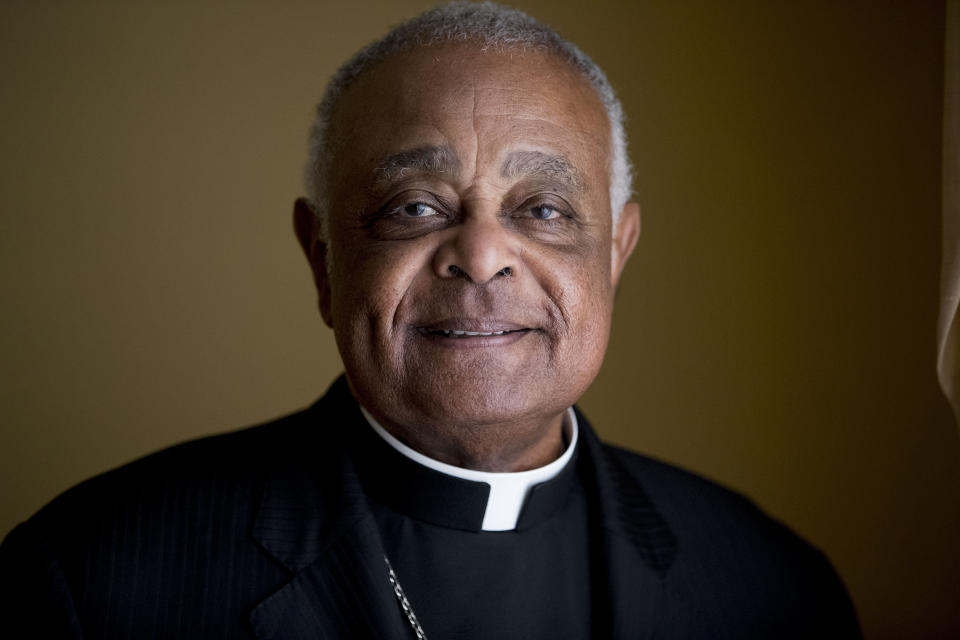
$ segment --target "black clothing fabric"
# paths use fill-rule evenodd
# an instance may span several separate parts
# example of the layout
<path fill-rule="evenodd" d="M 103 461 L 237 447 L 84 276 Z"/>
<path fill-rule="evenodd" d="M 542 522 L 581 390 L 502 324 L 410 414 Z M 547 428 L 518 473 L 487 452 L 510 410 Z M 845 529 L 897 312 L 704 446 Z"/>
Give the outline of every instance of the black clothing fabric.
<path fill-rule="evenodd" d="M 575 453 L 564 468 L 551 480 L 535 485 L 525 501 L 516 531 L 481 531 L 490 485 L 449 476 L 424 466 L 400 454 L 369 428 L 359 431 L 352 448 L 361 482 L 368 496 L 387 555 L 428 638 L 468 640 L 526 640 L 532 638 L 594 638 L 591 615 L 590 537 L 587 498 Z"/>
<path fill-rule="evenodd" d="M 0 624 L 6 637 L 79 638 L 246 638 L 300 640 L 323 638 L 412 638 L 412 633 L 387 579 L 381 530 L 349 451 L 347 435 L 368 428 L 342 377 L 314 407 L 265 425 L 176 446 L 97 477 L 69 490 L 9 534 L 0 547 Z M 601 443 L 580 413 L 579 455 L 590 532 L 591 610 L 595 638 L 859 638 L 858 624 L 846 592 L 825 557 L 738 495 L 677 468 Z"/>

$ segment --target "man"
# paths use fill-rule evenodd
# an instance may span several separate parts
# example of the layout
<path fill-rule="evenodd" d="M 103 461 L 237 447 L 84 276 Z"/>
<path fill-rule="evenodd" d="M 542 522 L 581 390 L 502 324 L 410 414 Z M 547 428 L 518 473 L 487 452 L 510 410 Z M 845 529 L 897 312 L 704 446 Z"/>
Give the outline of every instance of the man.
<path fill-rule="evenodd" d="M 845 591 L 824 557 L 738 496 L 694 476 L 599 442 L 583 415 L 572 408 L 599 371 L 608 338 L 614 290 L 639 233 L 619 104 L 601 70 L 576 48 L 525 15 L 498 6 L 457 3 L 423 14 L 358 53 L 333 78 L 318 111 L 306 175 L 310 197 L 295 203 L 295 230 L 313 271 L 323 320 L 332 327 L 347 371 L 313 407 L 273 423 L 175 447 L 89 481 L 69 491 L 9 535 L 2 548 L 4 620 L 33 637 L 465 638 L 846 637 L 859 635 Z"/>

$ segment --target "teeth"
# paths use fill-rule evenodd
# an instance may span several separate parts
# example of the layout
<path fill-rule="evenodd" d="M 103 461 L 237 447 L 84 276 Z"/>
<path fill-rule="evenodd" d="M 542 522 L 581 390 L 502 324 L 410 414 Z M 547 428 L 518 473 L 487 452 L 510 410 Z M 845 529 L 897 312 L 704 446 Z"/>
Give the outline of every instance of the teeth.
<path fill-rule="evenodd" d="M 438 330 L 438 333 L 440 333 L 446 337 L 457 337 L 498 336 L 510 332 L 506 330 L 490 332 L 480 332 L 456 330 Z"/>

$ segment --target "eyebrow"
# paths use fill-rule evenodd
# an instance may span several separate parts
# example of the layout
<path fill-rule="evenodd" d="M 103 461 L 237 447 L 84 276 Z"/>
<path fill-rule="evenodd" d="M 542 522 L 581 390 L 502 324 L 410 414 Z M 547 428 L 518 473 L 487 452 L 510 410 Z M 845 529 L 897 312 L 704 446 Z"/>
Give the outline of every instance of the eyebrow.
<path fill-rule="evenodd" d="M 382 160 L 374 169 L 374 187 L 380 187 L 394 182 L 411 172 L 433 174 L 458 174 L 460 166 L 459 160 L 451 148 L 446 146 L 423 146 L 393 154 Z"/>
<path fill-rule="evenodd" d="M 392 154 L 383 159 L 374 169 L 374 188 L 383 187 L 397 181 L 409 173 L 421 173 L 437 175 L 446 174 L 456 175 L 460 169 L 459 159 L 454 151 L 448 146 L 423 146 Z M 578 192 L 583 191 L 583 183 L 578 171 L 566 157 L 537 151 L 516 151 L 509 153 L 501 168 L 501 176 L 510 179 L 525 177 L 540 177 L 561 183 L 568 190 Z"/>
<path fill-rule="evenodd" d="M 578 171 L 568 159 L 561 155 L 554 155 L 537 151 L 516 151 L 509 154 L 501 169 L 501 176 L 505 178 L 534 177 L 544 177 L 561 183 L 568 189 L 575 192 L 583 191 L 583 183 Z"/>

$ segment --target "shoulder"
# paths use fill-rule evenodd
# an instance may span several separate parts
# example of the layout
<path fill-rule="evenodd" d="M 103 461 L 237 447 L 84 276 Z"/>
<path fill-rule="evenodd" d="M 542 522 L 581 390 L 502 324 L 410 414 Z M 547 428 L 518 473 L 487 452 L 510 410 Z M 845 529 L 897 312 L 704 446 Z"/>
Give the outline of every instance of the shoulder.
<path fill-rule="evenodd" d="M 0 592 L 6 611 L 21 621 L 42 618 L 49 627 L 49 637 L 66 637 L 83 622 L 96 634 L 98 629 L 120 611 L 150 612 L 159 594 L 179 594 L 195 606 L 203 606 L 203 594 L 216 592 L 226 598 L 231 597 L 232 567 L 245 567 L 253 577 L 242 586 L 246 605 L 283 582 L 284 569 L 258 548 L 250 536 L 259 509 L 265 478 L 280 464 L 296 465 L 297 456 L 321 463 L 326 453 L 310 434 L 321 428 L 308 412 L 300 412 L 266 424 L 179 444 L 103 473 L 66 491 L 9 534 L 0 546 Z M 209 620 L 214 624 L 229 613 L 226 607 Z"/>
<path fill-rule="evenodd" d="M 244 484 L 260 475 L 273 461 L 278 450 L 286 448 L 301 436 L 308 412 L 301 411 L 270 422 L 225 433 L 202 437 L 165 448 L 88 479 L 63 493 L 38 513 L 41 518 L 46 514 L 70 507 L 79 502 L 88 509 L 107 499 L 121 502 L 135 498 L 142 500 L 153 494 L 183 491 L 215 482 L 223 487 Z"/>
<path fill-rule="evenodd" d="M 601 445 L 609 464 L 638 485 L 666 523 L 675 540 L 675 557 L 663 583 L 670 603 L 684 603 L 674 611 L 677 617 L 690 618 L 692 610 L 699 621 L 720 627 L 764 630 L 776 628 L 778 621 L 793 620 L 798 626 L 792 632 L 804 637 L 805 630 L 821 637 L 858 637 L 857 621 L 845 587 L 824 554 L 741 494 L 694 473 L 652 458 L 609 445 Z"/>
<path fill-rule="evenodd" d="M 681 526 L 694 518 L 700 525 L 706 521 L 715 522 L 719 526 L 771 527 L 784 534 L 787 530 L 783 525 L 778 525 L 745 496 L 716 482 L 678 466 L 615 446 L 603 444 L 602 449 L 607 458 L 623 473 L 642 486 L 658 509 L 670 522 Z"/>
<path fill-rule="evenodd" d="M 150 526 L 157 525 L 157 533 L 173 519 L 179 522 L 197 522 L 198 529 L 208 528 L 233 517 L 232 529 L 241 530 L 240 521 L 250 518 L 257 507 L 267 478 L 298 472 L 316 474 L 339 463 L 343 450 L 341 433 L 356 417 L 357 410 L 342 377 L 313 406 L 267 422 L 230 432 L 200 438 L 166 448 L 91 478 L 65 491 L 23 524 L 35 537 L 48 532 L 51 541 L 97 539 L 107 535 L 126 536 L 126 528 L 134 527 L 136 536 L 150 536 Z"/>
<path fill-rule="evenodd" d="M 189 529 L 193 521 L 214 523 L 218 519 L 251 519 L 258 503 L 264 477 L 280 466 L 293 463 L 294 457 L 307 455 L 308 449 L 318 462 L 328 453 L 311 434 L 323 425 L 313 425 L 310 409 L 259 425 L 178 444 L 150 454 L 84 481 L 62 493 L 9 535 L 4 547 L 26 537 L 45 540 L 50 547 L 65 553 L 75 547 L 134 535 L 149 538 L 153 526 L 157 532 L 177 521 Z"/>
<path fill-rule="evenodd" d="M 697 474 L 668 463 L 614 446 L 602 445 L 604 453 L 620 473 L 624 474 L 642 487 L 647 497 L 668 524 L 683 551 L 690 554 L 700 549 L 716 549 L 722 546 L 728 554 L 757 556 L 765 553 L 779 557 L 796 557 L 806 559 L 818 552 L 785 525 L 768 515 L 744 495 Z"/>

